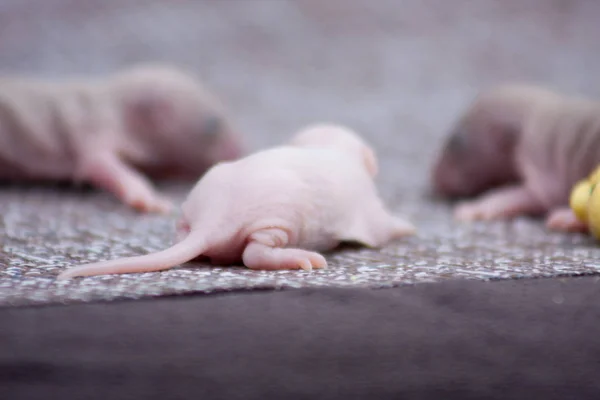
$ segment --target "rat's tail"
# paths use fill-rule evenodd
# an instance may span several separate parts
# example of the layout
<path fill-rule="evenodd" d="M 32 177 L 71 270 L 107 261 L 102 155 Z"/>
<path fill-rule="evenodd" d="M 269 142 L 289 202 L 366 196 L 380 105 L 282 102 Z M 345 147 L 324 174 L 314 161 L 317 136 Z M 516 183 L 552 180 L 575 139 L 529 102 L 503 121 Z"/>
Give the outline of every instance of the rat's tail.
<path fill-rule="evenodd" d="M 68 279 L 72 277 L 143 272 L 149 272 L 165 270 L 173 267 L 177 265 L 191 260 L 202 254 L 206 245 L 204 234 L 197 231 L 192 231 L 188 236 L 171 247 L 161 251 L 140 256 L 136 256 L 119 259 L 86 264 L 66 270 L 57 276 L 57 279 Z"/>

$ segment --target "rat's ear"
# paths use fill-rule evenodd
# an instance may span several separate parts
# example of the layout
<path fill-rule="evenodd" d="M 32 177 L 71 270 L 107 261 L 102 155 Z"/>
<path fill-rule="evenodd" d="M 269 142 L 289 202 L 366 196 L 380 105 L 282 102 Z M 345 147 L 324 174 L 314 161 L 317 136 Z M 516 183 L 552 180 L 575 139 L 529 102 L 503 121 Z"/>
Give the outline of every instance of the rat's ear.
<path fill-rule="evenodd" d="M 512 152 L 517 144 L 519 133 L 515 127 L 511 126 L 502 127 L 502 130 L 499 135 L 497 135 L 499 143 L 498 143 L 501 150 L 507 152 Z"/>
<path fill-rule="evenodd" d="M 366 168 L 371 176 L 373 177 L 377 176 L 378 172 L 378 161 L 376 156 L 374 150 L 367 146 L 363 147 L 363 156 Z"/>

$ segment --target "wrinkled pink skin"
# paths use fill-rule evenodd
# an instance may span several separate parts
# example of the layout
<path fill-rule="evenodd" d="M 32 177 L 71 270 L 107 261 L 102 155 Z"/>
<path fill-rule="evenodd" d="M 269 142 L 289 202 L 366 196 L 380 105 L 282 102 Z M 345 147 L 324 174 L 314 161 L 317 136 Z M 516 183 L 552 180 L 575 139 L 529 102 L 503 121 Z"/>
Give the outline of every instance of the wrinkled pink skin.
<path fill-rule="evenodd" d="M 378 171 L 374 152 L 353 132 L 340 126 L 323 124 L 309 127 L 297 134 L 290 144 L 261 151 L 236 161 L 220 163 L 210 169 L 197 183 L 182 206 L 182 219 L 178 222 L 179 242 L 169 249 L 153 254 L 85 265 L 68 270 L 60 275 L 60 279 L 91 275 L 157 271 L 173 267 L 201 256 L 208 258 L 214 264 L 234 264 L 241 261 L 247 268 L 268 270 L 325 268 L 328 263 L 320 253 L 334 248 L 344 241 L 357 242 L 367 246 L 379 247 L 394 239 L 412 234 L 415 229 L 411 224 L 390 214 L 378 196 L 373 177 Z"/>
<path fill-rule="evenodd" d="M 462 221 L 507 219 L 523 215 L 548 215 L 546 224 L 550 229 L 566 231 L 582 231 L 586 229 L 567 206 L 571 188 L 576 182 L 589 174 L 600 162 L 600 105 L 590 101 L 566 97 L 540 87 L 521 85 L 504 85 L 482 93 L 458 122 L 437 160 L 432 171 L 432 180 L 435 191 L 444 196 L 458 198 L 476 197 L 460 202 L 455 209 L 455 219 Z"/>
<path fill-rule="evenodd" d="M 239 137 L 234 133 L 220 104 L 192 77 L 173 67 L 157 65 L 141 65 L 130 68 L 101 81 L 73 80 L 53 83 L 15 77 L 0 78 L 0 179 L 17 180 L 67 180 L 89 183 L 112 193 L 126 204 L 142 211 L 166 212 L 171 208 L 171 202 L 158 194 L 149 178 L 171 176 L 196 178 L 218 161 L 236 159 L 243 154 L 243 146 Z"/>

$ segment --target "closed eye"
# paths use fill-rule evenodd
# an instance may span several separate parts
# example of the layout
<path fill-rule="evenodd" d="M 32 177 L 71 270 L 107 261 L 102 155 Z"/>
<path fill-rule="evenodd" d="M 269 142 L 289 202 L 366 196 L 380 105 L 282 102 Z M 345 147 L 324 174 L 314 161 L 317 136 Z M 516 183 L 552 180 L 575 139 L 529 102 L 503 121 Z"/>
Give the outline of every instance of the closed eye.
<path fill-rule="evenodd" d="M 454 152 L 458 152 L 464 150 L 467 146 L 467 141 L 465 137 L 465 134 L 461 131 L 455 131 L 450 137 L 447 143 L 447 149 L 450 151 Z"/>
<path fill-rule="evenodd" d="M 222 126 L 220 117 L 212 116 L 207 118 L 203 124 L 202 131 L 203 136 L 212 138 L 218 136 Z"/>

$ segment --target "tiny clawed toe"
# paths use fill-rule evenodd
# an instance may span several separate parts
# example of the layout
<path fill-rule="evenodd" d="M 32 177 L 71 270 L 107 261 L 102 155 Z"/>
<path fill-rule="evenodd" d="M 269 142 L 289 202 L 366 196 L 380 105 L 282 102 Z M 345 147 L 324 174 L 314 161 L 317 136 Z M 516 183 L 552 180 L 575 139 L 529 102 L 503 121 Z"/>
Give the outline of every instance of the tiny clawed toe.
<path fill-rule="evenodd" d="M 141 212 L 155 212 L 163 214 L 169 214 L 173 209 L 173 205 L 170 201 L 166 200 L 159 199 L 149 200 L 151 201 L 138 198 L 128 200 L 125 202 L 135 209 Z"/>
<path fill-rule="evenodd" d="M 313 268 L 320 269 L 326 269 L 327 267 L 327 260 L 322 255 L 318 254 L 316 254 L 314 258 L 310 260 L 313 267 Z"/>
<path fill-rule="evenodd" d="M 299 267 L 303 270 L 308 272 L 312 272 L 313 268 L 313 267 L 310 261 L 306 260 L 304 260 L 299 263 Z"/>
<path fill-rule="evenodd" d="M 457 210 L 454 214 L 454 219 L 458 221 L 465 222 L 471 222 L 477 219 L 477 215 L 471 212 L 467 212 L 466 210 Z"/>
<path fill-rule="evenodd" d="M 327 267 L 327 262 L 324 257 L 316 257 L 312 258 L 308 258 L 301 261 L 298 264 L 300 268 L 308 272 L 312 272 L 315 269 L 326 269 Z"/>
<path fill-rule="evenodd" d="M 494 212 L 487 209 L 482 208 L 469 205 L 465 205 L 463 206 L 459 206 L 454 213 L 455 220 L 463 222 L 490 221 L 496 219 L 498 215 Z"/>

